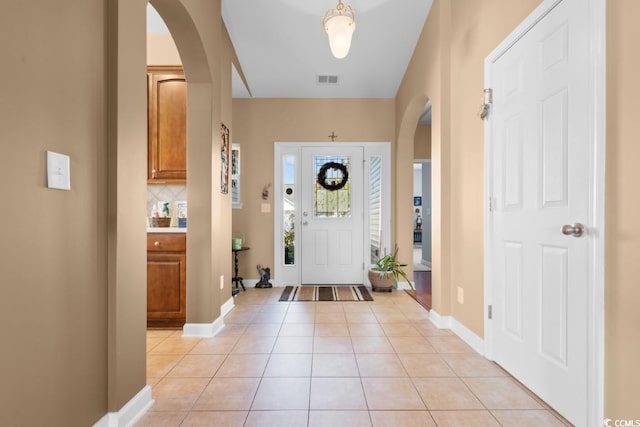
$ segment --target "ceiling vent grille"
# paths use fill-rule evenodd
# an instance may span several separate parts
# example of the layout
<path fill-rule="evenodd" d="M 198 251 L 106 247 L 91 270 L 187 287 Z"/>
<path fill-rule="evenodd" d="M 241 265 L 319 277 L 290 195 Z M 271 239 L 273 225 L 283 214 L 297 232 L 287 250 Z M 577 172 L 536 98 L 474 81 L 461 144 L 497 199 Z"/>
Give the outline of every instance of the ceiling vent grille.
<path fill-rule="evenodd" d="M 338 85 L 338 76 L 336 75 L 324 75 L 318 74 L 317 77 L 316 83 L 319 85 Z"/>

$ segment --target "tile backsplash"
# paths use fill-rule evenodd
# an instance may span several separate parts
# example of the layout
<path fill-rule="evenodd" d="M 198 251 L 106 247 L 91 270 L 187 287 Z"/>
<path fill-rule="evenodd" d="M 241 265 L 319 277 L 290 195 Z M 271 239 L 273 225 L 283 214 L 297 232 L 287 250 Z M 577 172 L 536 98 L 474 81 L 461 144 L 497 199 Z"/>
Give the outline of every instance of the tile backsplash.
<path fill-rule="evenodd" d="M 176 215 L 174 202 L 179 201 L 187 201 L 187 190 L 186 185 L 147 185 L 147 216 L 150 217 L 153 210 L 153 205 L 157 206 L 158 202 L 169 202 L 170 210 L 170 216 L 174 218 L 174 223 Z M 177 226 L 177 224 L 172 224 L 172 226 Z"/>

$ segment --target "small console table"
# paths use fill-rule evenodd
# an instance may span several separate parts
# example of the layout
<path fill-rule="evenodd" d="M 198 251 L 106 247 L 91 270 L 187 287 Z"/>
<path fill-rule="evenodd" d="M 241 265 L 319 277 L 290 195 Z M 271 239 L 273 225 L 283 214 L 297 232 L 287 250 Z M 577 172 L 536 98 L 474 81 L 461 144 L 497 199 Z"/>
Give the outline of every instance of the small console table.
<path fill-rule="evenodd" d="M 232 279 L 233 284 L 235 289 L 233 290 L 235 291 L 234 296 L 239 291 L 238 286 L 239 285 L 246 291 L 245 287 L 243 283 L 243 278 L 238 275 L 238 267 L 239 263 L 238 258 L 238 253 L 244 251 L 249 250 L 249 247 L 242 247 L 239 249 L 231 249 L 234 254 L 234 276 Z"/>

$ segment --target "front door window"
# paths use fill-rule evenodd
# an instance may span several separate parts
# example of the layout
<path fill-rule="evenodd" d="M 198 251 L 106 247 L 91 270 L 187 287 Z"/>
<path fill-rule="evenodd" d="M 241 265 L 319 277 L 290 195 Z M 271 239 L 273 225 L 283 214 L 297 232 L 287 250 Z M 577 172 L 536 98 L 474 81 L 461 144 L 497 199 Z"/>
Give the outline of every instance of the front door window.
<path fill-rule="evenodd" d="M 351 183 L 349 178 L 350 164 L 350 156 L 339 156 L 335 157 L 315 156 L 314 160 L 315 176 L 316 178 L 314 186 L 314 216 L 317 218 L 347 218 L 351 216 Z"/>

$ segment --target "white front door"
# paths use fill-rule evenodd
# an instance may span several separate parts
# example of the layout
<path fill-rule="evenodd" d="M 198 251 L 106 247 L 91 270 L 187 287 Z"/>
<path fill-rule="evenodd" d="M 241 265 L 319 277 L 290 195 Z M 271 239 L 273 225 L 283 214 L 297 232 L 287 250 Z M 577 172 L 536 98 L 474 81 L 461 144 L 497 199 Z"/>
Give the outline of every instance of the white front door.
<path fill-rule="evenodd" d="M 302 147 L 301 152 L 301 184 L 302 213 L 300 230 L 301 281 L 302 285 L 325 284 L 362 284 L 364 275 L 363 233 L 364 227 L 363 196 L 363 147 L 343 146 L 337 145 L 326 147 Z"/>
<path fill-rule="evenodd" d="M 488 264 L 493 318 L 491 325 L 493 359 L 575 425 L 587 425 L 588 401 L 588 313 L 590 273 L 593 260 L 589 251 L 592 235 L 590 185 L 593 174 L 590 157 L 594 151 L 589 132 L 589 47 L 587 8 L 578 0 L 563 0 L 530 26 L 509 48 L 487 64 L 494 105 L 490 114 L 489 150 L 491 209 L 488 220 Z M 584 224 L 584 234 L 571 231 L 579 228 Z"/>

